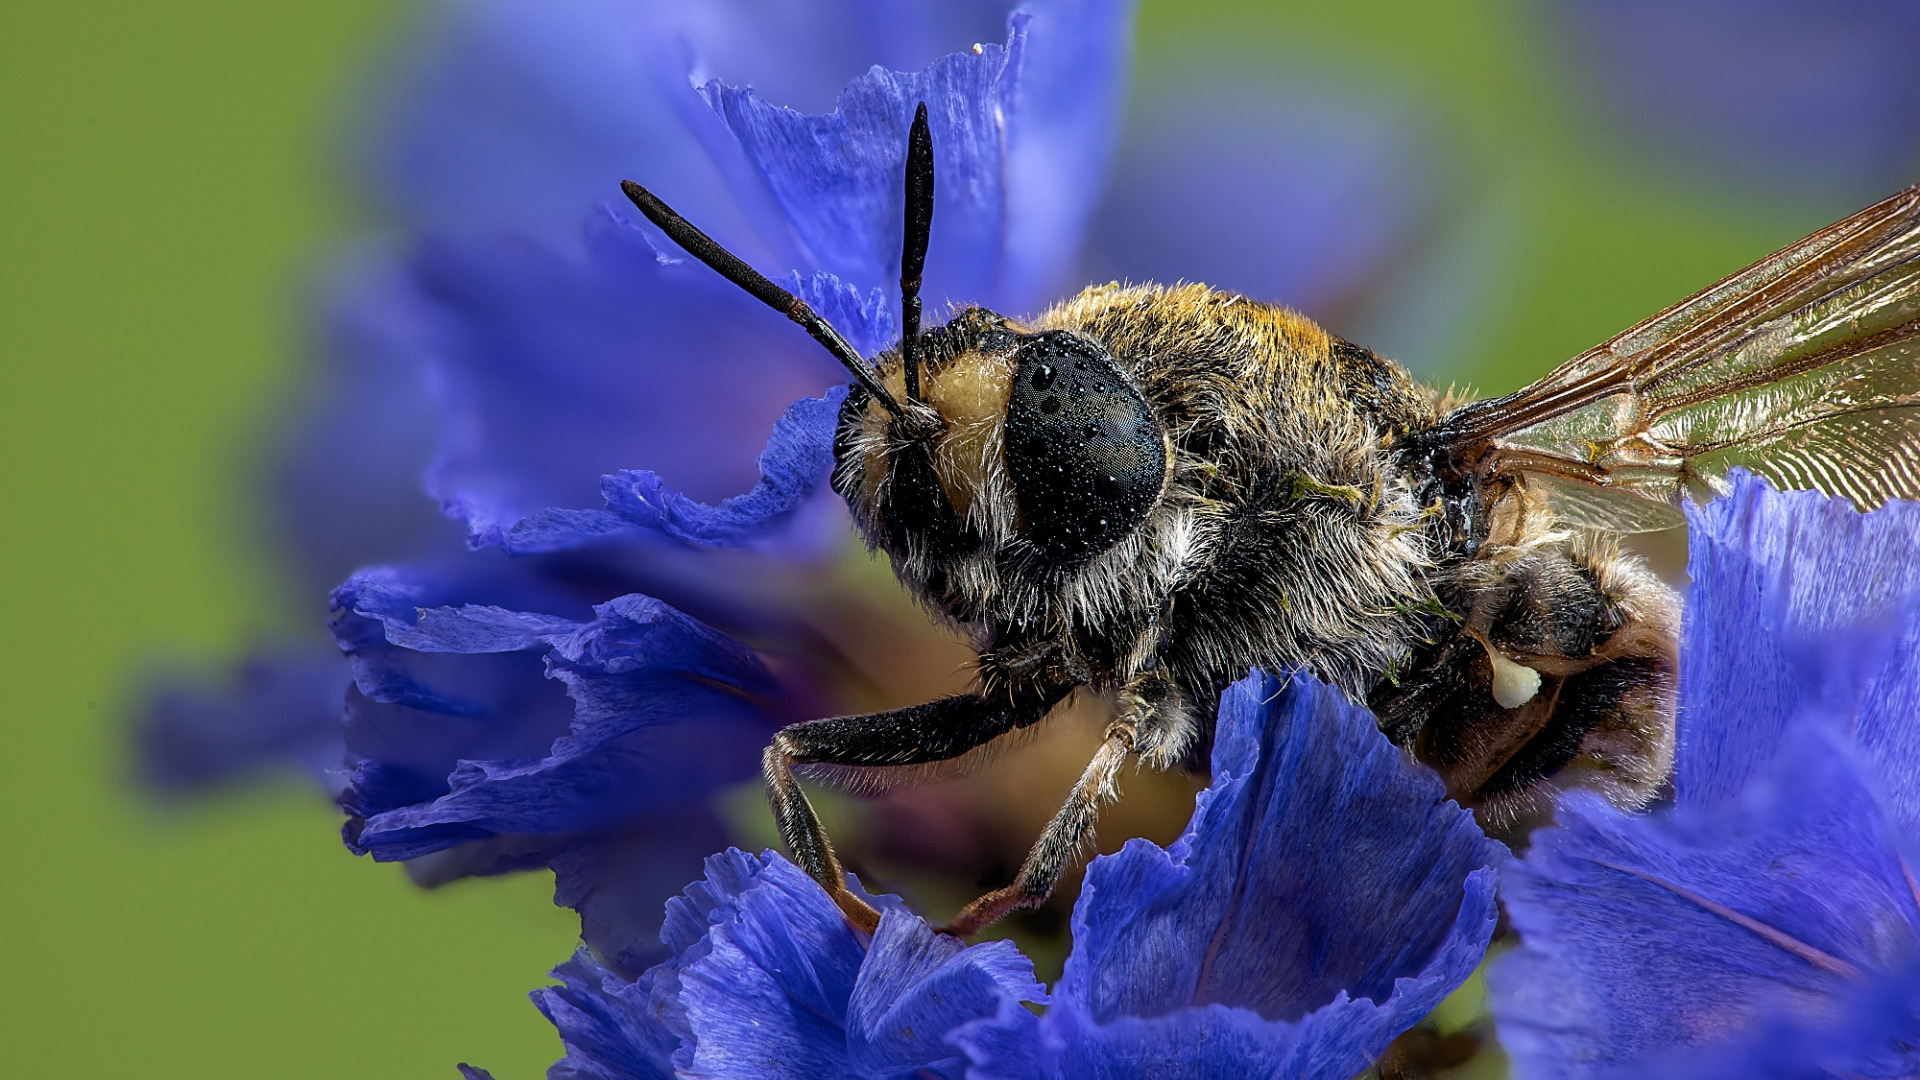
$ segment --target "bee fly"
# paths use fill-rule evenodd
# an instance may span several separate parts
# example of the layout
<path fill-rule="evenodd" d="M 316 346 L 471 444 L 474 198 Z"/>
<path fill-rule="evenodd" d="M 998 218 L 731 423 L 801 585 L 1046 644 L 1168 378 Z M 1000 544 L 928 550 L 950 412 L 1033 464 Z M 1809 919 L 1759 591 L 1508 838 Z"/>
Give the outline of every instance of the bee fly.
<path fill-rule="evenodd" d="M 974 306 L 922 334 L 919 290 L 933 211 L 933 149 L 923 103 L 912 120 L 906 154 L 902 341 L 870 365 L 813 310 L 729 253 L 634 182 L 622 186 L 643 214 L 690 254 L 801 325 L 846 366 L 854 382 L 839 416 L 832 481 L 862 534 L 924 605 L 963 631 L 979 652 L 974 691 L 906 708 L 797 723 L 776 734 L 763 759 L 773 809 L 795 859 L 869 932 L 879 917 L 847 889 L 834 850 L 793 774 L 793 766 L 909 766 L 949 760 L 1041 719 L 1081 687 L 1112 694 L 1118 702 L 1104 741 L 1010 885 L 974 900 L 947 927 L 963 935 L 1045 897 L 1091 839 L 1096 813 L 1129 757 L 1159 770 L 1204 763 L 1220 691 L 1252 668 L 1309 671 L 1373 709 L 1384 732 L 1435 768 L 1458 800 L 1496 823 L 1550 788 L 1593 788 L 1624 808 L 1644 805 L 1665 783 L 1672 760 L 1678 614 L 1675 594 L 1615 542 L 1620 534 L 1676 526 L 1683 497 L 1718 490 L 1736 465 L 1786 487 L 1815 487 L 1863 506 L 1920 495 L 1920 187 L 1912 188 L 1770 256 L 1501 398 L 1453 406 L 1395 364 L 1287 310 L 1199 285 L 1095 286 L 1025 322 Z"/>

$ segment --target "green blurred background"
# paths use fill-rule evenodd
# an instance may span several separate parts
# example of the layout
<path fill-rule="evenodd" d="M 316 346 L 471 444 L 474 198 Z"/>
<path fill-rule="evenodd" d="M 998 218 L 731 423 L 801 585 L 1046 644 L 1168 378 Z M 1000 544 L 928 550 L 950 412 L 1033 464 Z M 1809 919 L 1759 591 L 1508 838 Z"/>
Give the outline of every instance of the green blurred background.
<path fill-rule="evenodd" d="M 142 669 L 172 655 L 216 660 L 318 612 L 313 600 L 288 596 L 252 526 L 250 471 L 279 403 L 298 388 L 302 275 L 353 220 L 333 151 L 347 88 L 406 12 L 396 0 L 271 5 L 215 0 L 146 4 L 16 1 L 0 9 L 0 115 L 5 115 L 0 300 L 5 455 L 0 610 L 4 615 L 4 946 L 8 1000 L 0 1012 L 0 1076 L 451 1077 L 456 1060 L 483 1063 L 504 1078 L 540 1076 L 559 1043 L 524 997 L 574 945 L 573 915 L 552 907 L 544 874 L 417 892 L 396 869 L 353 858 L 337 843 L 337 813 L 307 787 L 291 783 L 163 810 L 127 783 L 126 721 Z M 1174 75 L 1166 56 L 1217 49 L 1224 60 L 1325 74 L 1326 92 L 1414 100 L 1463 200 L 1496 226 L 1455 338 L 1419 363 L 1425 374 L 1499 391 L 1866 200 L 1828 193 L 1739 201 L 1670 167 L 1597 115 L 1574 88 L 1536 10 L 1519 3 L 1149 3 L 1143 11 L 1136 94 L 1152 94 Z"/>

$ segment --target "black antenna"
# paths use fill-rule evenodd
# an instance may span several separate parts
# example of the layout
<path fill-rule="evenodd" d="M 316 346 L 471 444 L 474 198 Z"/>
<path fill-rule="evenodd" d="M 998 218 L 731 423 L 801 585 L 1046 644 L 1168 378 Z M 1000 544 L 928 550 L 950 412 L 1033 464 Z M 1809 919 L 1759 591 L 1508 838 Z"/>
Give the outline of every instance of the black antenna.
<path fill-rule="evenodd" d="M 920 383 L 917 354 L 922 312 L 920 293 L 934 207 L 934 159 L 925 101 L 918 104 L 909 133 L 905 175 L 905 219 L 900 278 L 903 334 L 901 344 L 907 400 L 917 404 L 920 400 Z"/>
<path fill-rule="evenodd" d="M 782 288 L 718 244 L 641 185 L 628 179 L 621 187 L 637 208 L 679 246 L 734 284 L 802 326 L 817 341 L 834 355 L 858 382 L 895 417 L 905 419 L 903 408 L 874 377 L 864 360 L 836 329 L 801 299 Z"/>

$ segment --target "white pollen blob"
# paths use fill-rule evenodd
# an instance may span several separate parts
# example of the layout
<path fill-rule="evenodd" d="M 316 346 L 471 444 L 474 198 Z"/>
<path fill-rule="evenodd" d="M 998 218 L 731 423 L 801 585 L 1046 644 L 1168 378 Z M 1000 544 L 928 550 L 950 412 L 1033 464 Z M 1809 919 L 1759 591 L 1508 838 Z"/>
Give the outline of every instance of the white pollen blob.
<path fill-rule="evenodd" d="M 1537 694 L 1541 685 L 1541 676 L 1538 671 L 1520 664 L 1507 657 L 1498 650 L 1489 646 L 1488 651 L 1493 671 L 1492 692 L 1497 704 L 1506 709 L 1515 709 L 1531 701 Z"/>

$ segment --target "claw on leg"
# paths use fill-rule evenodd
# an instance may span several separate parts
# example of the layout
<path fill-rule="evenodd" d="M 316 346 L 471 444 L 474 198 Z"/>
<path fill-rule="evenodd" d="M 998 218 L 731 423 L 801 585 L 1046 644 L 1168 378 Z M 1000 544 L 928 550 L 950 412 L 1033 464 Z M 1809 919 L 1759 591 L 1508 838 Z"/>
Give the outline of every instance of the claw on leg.
<path fill-rule="evenodd" d="M 789 849 L 800 866 L 821 885 L 854 926 L 870 935 L 877 929 L 880 917 L 876 910 L 851 892 L 845 884 L 845 873 L 811 805 L 792 775 L 793 746 L 783 733 L 776 736 L 763 755 L 763 771 L 776 819 Z"/>

